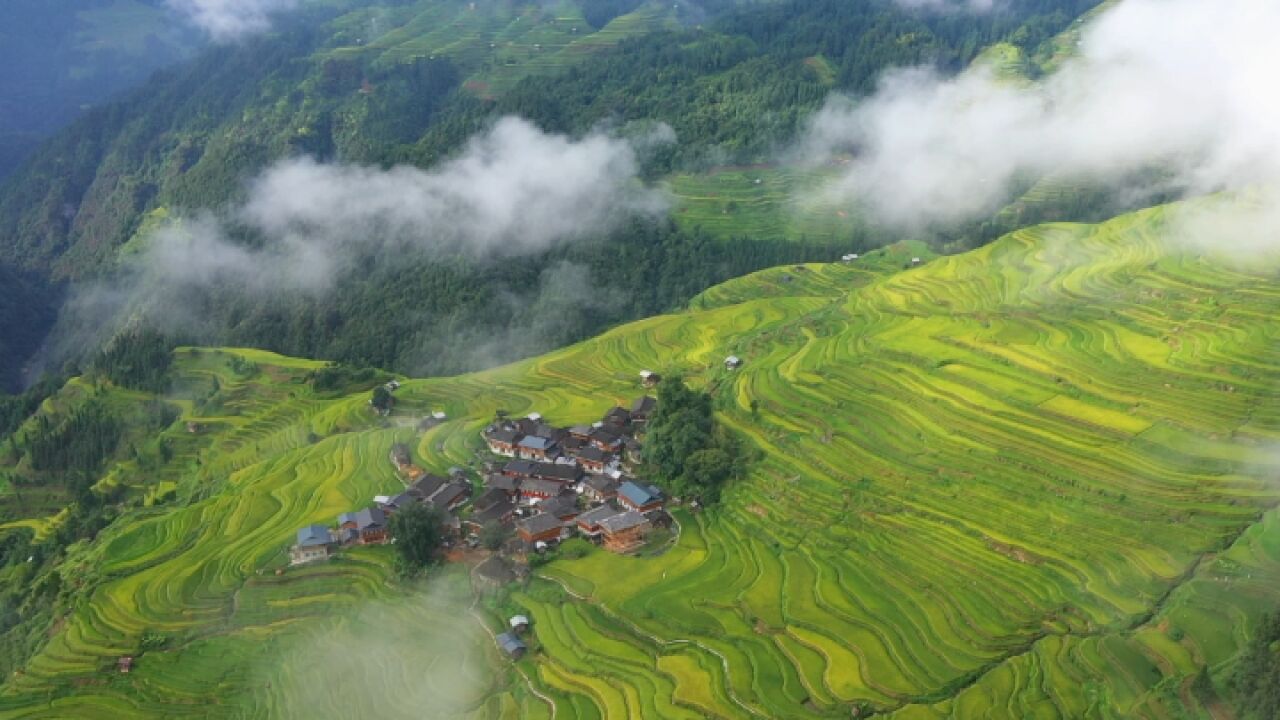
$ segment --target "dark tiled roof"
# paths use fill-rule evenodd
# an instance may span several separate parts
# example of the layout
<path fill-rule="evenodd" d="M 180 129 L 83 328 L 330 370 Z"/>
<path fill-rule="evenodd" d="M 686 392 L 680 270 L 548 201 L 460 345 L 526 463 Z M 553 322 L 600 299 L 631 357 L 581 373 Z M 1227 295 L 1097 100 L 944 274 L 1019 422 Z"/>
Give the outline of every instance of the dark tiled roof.
<path fill-rule="evenodd" d="M 651 412 L 656 408 L 657 400 L 650 396 L 643 396 L 633 401 L 631 408 L 632 414 L 646 414 Z"/>
<path fill-rule="evenodd" d="M 575 517 L 579 514 L 576 495 L 571 494 L 567 495 L 561 495 L 545 500 L 538 505 L 542 513 L 552 515 L 562 519 Z"/>
<path fill-rule="evenodd" d="M 634 511 L 631 510 L 600 520 L 599 524 L 605 532 L 611 534 L 619 532 L 643 525 L 648 523 L 647 519 L 641 514 Z"/>
<path fill-rule="evenodd" d="M 391 498 L 387 504 L 398 509 L 418 500 L 418 496 L 411 492 L 407 491 L 399 494 Z"/>
<path fill-rule="evenodd" d="M 595 491 L 605 493 L 616 492 L 619 486 L 619 482 L 615 479 L 607 475 L 597 475 L 589 475 L 586 482 L 589 487 Z"/>
<path fill-rule="evenodd" d="M 621 511 L 609 504 L 603 504 L 585 512 L 578 516 L 577 521 L 580 525 L 593 526 L 598 524 L 603 520 L 621 514 Z"/>
<path fill-rule="evenodd" d="M 602 450 L 594 446 L 589 446 L 582 449 L 578 456 L 580 460 L 598 463 L 604 463 L 610 458 L 609 454 Z"/>
<path fill-rule="evenodd" d="M 503 559 L 496 555 L 492 555 L 477 566 L 475 572 L 483 578 L 500 583 L 506 583 L 513 582 L 516 578 L 514 573 Z"/>
<path fill-rule="evenodd" d="M 508 493 L 513 492 L 517 489 L 519 483 L 518 479 L 510 477 L 506 475 L 494 473 L 488 476 L 485 481 L 487 486 L 493 489 L 501 490 Z"/>
<path fill-rule="evenodd" d="M 546 463 L 520 460 L 508 462 L 504 468 L 504 473 L 529 477 L 557 480 L 564 482 L 575 481 L 581 472 L 575 466 L 552 463 Z"/>
<path fill-rule="evenodd" d="M 492 441 L 513 445 L 522 437 L 520 433 L 509 429 L 501 428 L 487 434 L 487 438 Z"/>
<path fill-rule="evenodd" d="M 456 482 L 448 485 L 439 491 L 431 498 L 431 502 L 435 507 L 443 509 L 467 496 L 471 491 L 471 487 L 468 483 Z"/>
<path fill-rule="evenodd" d="M 563 522 L 560 518 L 550 514 L 543 513 L 517 522 L 517 527 L 530 535 L 539 535 L 555 528 L 563 527 Z"/>
<path fill-rule="evenodd" d="M 555 481 L 547 480 L 540 478 L 528 478 L 522 481 L 520 488 L 521 493 L 528 494 L 535 494 L 551 496 L 559 494 L 563 488 L 563 484 Z"/>
<path fill-rule="evenodd" d="M 504 490 L 497 488 L 490 488 L 473 501 L 473 507 L 478 511 L 482 511 L 497 504 L 510 502 L 509 493 Z"/>
<path fill-rule="evenodd" d="M 489 522 L 501 520 L 514 512 L 515 504 L 507 497 L 501 502 L 491 505 L 484 509 L 473 513 L 467 520 L 471 523 L 482 526 Z"/>
<path fill-rule="evenodd" d="M 621 407 L 614 407 L 604 415 L 604 422 L 619 425 L 625 425 L 629 423 L 631 419 L 631 414 L 629 410 Z"/>
<path fill-rule="evenodd" d="M 374 507 L 365 508 L 357 512 L 355 519 L 358 530 L 374 529 L 381 528 L 386 526 L 386 515 L 381 509 Z"/>
<path fill-rule="evenodd" d="M 448 483 L 448 479 L 437 475 L 424 475 L 409 488 L 410 492 L 424 499 L 429 498 L 441 488 Z"/>

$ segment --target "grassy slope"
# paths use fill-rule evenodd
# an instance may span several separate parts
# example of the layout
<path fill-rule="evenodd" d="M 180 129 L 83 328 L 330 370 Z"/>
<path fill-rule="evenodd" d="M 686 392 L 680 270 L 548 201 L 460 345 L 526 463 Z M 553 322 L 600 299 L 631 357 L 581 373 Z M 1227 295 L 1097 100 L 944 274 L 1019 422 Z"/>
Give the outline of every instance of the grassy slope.
<path fill-rule="evenodd" d="M 1223 670 L 1280 586 L 1280 490 L 1259 480 L 1276 475 L 1276 457 L 1261 452 L 1279 437 L 1275 267 L 1238 270 L 1166 247 L 1156 236 L 1167 209 L 1156 208 L 1096 226 L 1055 225 L 1021 231 L 981 250 L 899 271 L 912 247 L 851 264 L 780 268 L 733 281 L 702 295 L 689 312 L 643 320 L 542 358 L 475 375 L 406 382 L 399 395 L 409 410 L 445 409 L 452 420 L 418 439 L 415 451 L 434 469 L 475 462 L 479 429 L 495 410 L 538 411 L 560 423 L 584 421 L 635 395 L 638 368 L 684 373 L 713 390 L 722 419 L 763 452 L 749 479 L 733 488 L 716 512 L 680 516 L 682 542 L 658 558 L 626 559 L 600 553 L 554 563 L 516 600 L 533 614 L 540 650 L 519 666 L 564 717 L 847 717 L 852 703 L 868 703 L 904 717 L 1175 717 L 1199 703 L 1186 688 L 1199 663 Z M 230 373 L 223 354 L 181 352 L 179 394 L 201 397 L 216 374 L 224 390 L 203 408 L 210 430 L 187 439 L 176 504 L 139 510 L 68 560 L 67 575 L 96 585 L 91 597 L 52 630 L 50 643 L 7 688 L 2 704 L 11 716 L 120 715 L 268 716 L 314 695 L 298 684 L 314 657 L 369 634 L 361 603 L 375 597 L 397 619 L 393 636 L 459 633 L 457 602 L 424 602 L 386 585 L 388 554 L 372 550 L 302 573 L 270 574 L 292 532 L 395 487 L 386 450 L 408 430 L 372 427 L 361 396 L 317 398 L 298 380 L 309 364 L 256 353 L 262 372 L 247 378 Z M 542 716 L 549 711 L 514 673 L 483 673 L 493 651 L 481 636 L 456 639 L 476 669 L 454 707 L 459 715 Z M 375 702 L 391 717 L 412 711 L 412 696 L 396 692 L 409 679 L 395 649 L 366 663 L 336 702 Z M 101 670 L 148 631 L 169 635 L 169 649 L 145 653 L 129 677 Z M 743 370 L 729 375 L 718 362 L 731 351 L 747 359 Z"/>

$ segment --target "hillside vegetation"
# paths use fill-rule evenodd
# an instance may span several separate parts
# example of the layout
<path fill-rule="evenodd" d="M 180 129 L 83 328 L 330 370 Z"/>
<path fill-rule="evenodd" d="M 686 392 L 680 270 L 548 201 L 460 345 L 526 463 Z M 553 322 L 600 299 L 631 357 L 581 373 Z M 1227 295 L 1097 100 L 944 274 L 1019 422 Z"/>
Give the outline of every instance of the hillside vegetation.
<path fill-rule="evenodd" d="M 644 152 L 645 180 L 666 180 L 676 206 L 672 227 L 619 228 L 570 259 L 611 284 L 642 277 L 620 302 L 572 316 L 565 332 L 540 344 L 502 343 L 501 362 L 542 352 L 627 320 L 673 309 L 716 282 L 777 263 L 822 260 L 885 241 L 815 190 L 824 172 L 759 166 L 788 144 L 832 92 L 866 94 L 888 68 L 925 64 L 957 72 L 993 43 L 1004 42 L 1025 55 L 1047 43 L 1097 0 L 1033 0 L 981 15 L 914 12 L 881 0 L 668 3 L 625 0 L 534 2 L 436 0 L 304 3 L 269 35 L 209 49 L 187 63 L 159 73 L 141 89 L 88 114 L 44 145 L 0 189 L 0 267 L 30 272 L 55 310 L 62 299 L 43 286 L 109 276 L 159 219 L 187 217 L 242 201 L 250 179 L 282 158 L 310 155 L 327 162 L 435 167 L 501 116 L 523 116 L 549 132 L 578 135 L 602 128 L 624 135 L 666 123 L 679 141 Z M 520 328 L 498 298 L 514 296 L 533 307 L 540 277 L 566 257 L 538 252 L 520 264 L 432 257 L 371 258 L 342 280 L 340 298 L 251 299 L 217 292 L 200 312 L 215 328 L 203 342 L 242 345 L 421 374 L 453 373 L 493 365 L 475 357 L 437 359 L 434 347 L 450 347 Z M 35 339 L 0 350 L 0 384 L 11 386 L 53 323 L 43 320 L 22 328 Z M 409 300 L 430 309 L 430 320 L 405 330 L 400 307 Z M 962 238 L 968 246 L 1000 234 L 972 232 Z M 617 278 L 619 266 L 656 270 Z M 56 340 L 80 336 L 62 326 Z M 0 335 L 15 333 L 0 315 Z"/>
<path fill-rule="evenodd" d="M 1159 207 L 1096 225 L 1047 225 L 1019 231 L 977 251 L 935 260 L 913 247 L 895 247 L 847 264 L 786 265 L 732 281 L 702 294 L 687 311 L 644 319 L 540 358 L 473 375 L 403 382 L 397 408 L 408 418 L 443 409 L 451 419 L 420 436 L 394 422 L 381 427 L 367 409 L 368 388 L 318 394 L 306 380 L 320 365 L 255 351 L 180 349 L 168 398 L 184 415 L 166 431 L 172 459 L 148 471 L 120 459 L 102 477 L 125 488 L 122 516 L 98 535 L 32 567 L 19 560 L 4 572 L 62 578 L 41 608 L 30 607 L 13 632 L 46 642 L 5 684 L 0 714 L 9 717 L 265 717 L 319 706 L 333 713 L 417 716 L 423 683 L 450 690 L 441 715 L 463 717 L 843 717 L 870 709 L 900 717 L 1187 717 L 1221 705 L 1233 662 L 1280 597 L 1280 458 L 1277 258 L 1255 258 L 1244 267 L 1167 244 L 1164 225 L 1176 209 Z M 386 454 L 394 442 L 407 442 L 429 470 L 477 463 L 481 428 L 498 412 L 538 412 L 557 423 L 584 422 L 637 395 L 640 368 L 681 375 L 712 394 L 717 418 L 752 453 L 746 479 L 728 485 L 717 508 L 696 514 L 678 510 L 679 543 L 658 556 L 625 558 L 598 551 L 554 560 L 508 598 L 469 608 L 458 574 L 440 571 L 419 591 L 390 583 L 390 549 L 358 550 L 324 566 L 273 574 L 293 533 L 399 486 Z M 533 617 L 534 651 L 513 667 L 502 662 L 485 632 L 518 607 Z M 10 532 L 48 536 L 60 523 L 57 516 L 13 519 Z M 120 654 L 138 655 L 132 674 L 120 675 L 112 664 Z M 720 362 L 732 352 L 746 361 L 735 373 Z"/>

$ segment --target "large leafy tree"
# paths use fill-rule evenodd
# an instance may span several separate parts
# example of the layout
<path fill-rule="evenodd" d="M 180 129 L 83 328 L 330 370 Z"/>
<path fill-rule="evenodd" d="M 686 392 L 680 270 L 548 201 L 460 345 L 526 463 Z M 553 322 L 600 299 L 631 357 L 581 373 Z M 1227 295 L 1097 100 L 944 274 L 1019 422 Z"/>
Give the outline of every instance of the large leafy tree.
<path fill-rule="evenodd" d="M 1242 718 L 1280 718 L 1280 610 L 1264 618 L 1256 634 L 1237 667 L 1233 681 L 1237 694 Z"/>
<path fill-rule="evenodd" d="M 407 569 L 414 570 L 424 567 L 434 560 L 443 535 L 443 515 L 437 508 L 417 503 L 412 503 L 397 510 L 390 520 L 389 527 L 394 541 L 397 554 Z"/>
<path fill-rule="evenodd" d="M 645 440 L 645 459 L 652 477 L 674 495 L 697 497 L 705 503 L 716 501 L 724 483 L 739 472 L 740 453 L 735 439 L 716 423 L 709 394 L 692 390 L 678 376 L 664 379 L 658 390 L 658 406 L 650 421 Z"/>

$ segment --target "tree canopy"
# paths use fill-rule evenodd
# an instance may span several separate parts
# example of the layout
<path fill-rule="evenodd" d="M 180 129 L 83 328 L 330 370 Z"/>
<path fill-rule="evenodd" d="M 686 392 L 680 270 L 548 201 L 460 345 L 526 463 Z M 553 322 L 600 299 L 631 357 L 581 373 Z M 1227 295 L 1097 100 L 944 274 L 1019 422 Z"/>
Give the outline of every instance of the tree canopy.
<path fill-rule="evenodd" d="M 658 387 L 658 406 L 649 422 L 644 445 L 644 458 L 651 476 L 671 494 L 698 498 L 705 505 L 718 500 L 722 486 L 741 472 L 742 458 L 738 441 L 716 422 L 710 397 L 707 393 L 691 390 L 680 377 L 667 377 Z"/>
<path fill-rule="evenodd" d="M 1251 720 L 1260 720 L 1280 717 L 1280 610 L 1265 617 L 1252 641 L 1237 667 L 1232 683 L 1236 691 L 1241 717 Z"/>
<path fill-rule="evenodd" d="M 392 536 L 395 540 L 396 553 L 406 569 L 416 570 L 426 566 L 434 560 L 443 535 L 443 515 L 437 508 L 418 503 L 411 503 L 398 509 L 390 518 L 389 527 Z"/>

